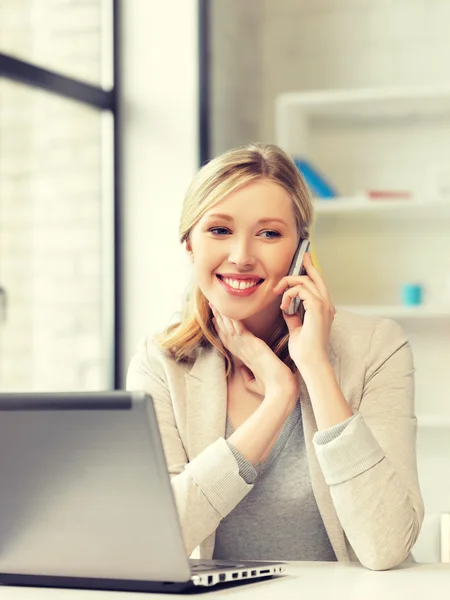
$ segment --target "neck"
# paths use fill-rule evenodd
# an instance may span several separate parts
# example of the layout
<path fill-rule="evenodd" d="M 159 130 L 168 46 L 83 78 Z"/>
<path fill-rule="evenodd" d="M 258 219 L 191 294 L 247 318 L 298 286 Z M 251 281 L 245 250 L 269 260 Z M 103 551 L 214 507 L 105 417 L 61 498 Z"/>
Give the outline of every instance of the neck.
<path fill-rule="evenodd" d="M 278 329 L 287 327 L 280 313 L 278 318 L 272 318 L 272 320 L 267 320 L 259 315 L 255 315 L 247 319 L 243 320 L 243 322 L 249 331 L 268 344 L 272 341 L 274 332 Z M 246 365 L 240 359 L 233 355 L 231 355 L 232 365 L 233 363 L 234 376 L 241 377 L 239 368 Z M 280 312 L 278 307 L 278 314 Z"/>
<path fill-rule="evenodd" d="M 261 339 L 268 344 L 270 343 L 276 330 L 279 329 L 287 331 L 287 327 L 280 310 L 278 302 L 256 314 L 247 318 L 242 321 L 245 326 L 252 334 Z M 235 373 L 239 373 L 239 369 L 244 363 L 234 355 L 230 355 Z"/>
<path fill-rule="evenodd" d="M 262 312 L 243 320 L 244 324 L 250 332 L 257 337 L 268 343 L 270 342 L 275 331 L 281 328 L 287 328 L 278 305 L 274 306 L 270 306 Z"/>

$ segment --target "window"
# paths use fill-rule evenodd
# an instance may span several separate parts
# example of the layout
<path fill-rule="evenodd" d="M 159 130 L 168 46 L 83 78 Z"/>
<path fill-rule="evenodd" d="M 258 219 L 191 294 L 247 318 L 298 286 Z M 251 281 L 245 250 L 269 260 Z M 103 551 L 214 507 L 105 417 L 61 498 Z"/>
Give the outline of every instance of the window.
<path fill-rule="evenodd" d="M 15 0 L 1 3 L 0 15 L 0 391 L 65 390 L 89 390 L 116 387 L 118 379 L 118 308 L 113 295 L 118 285 L 118 238 L 116 229 L 117 187 L 117 158 L 115 134 L 117 130 L 116 90 L 113 84 L 113 45 L 104 41 L 113 39 L 115 3 L 103 0 L 73 2 L 69 0 Z M 64 46 L 72 59 L 64 63 L 64 54 L 57 50 Z"/>

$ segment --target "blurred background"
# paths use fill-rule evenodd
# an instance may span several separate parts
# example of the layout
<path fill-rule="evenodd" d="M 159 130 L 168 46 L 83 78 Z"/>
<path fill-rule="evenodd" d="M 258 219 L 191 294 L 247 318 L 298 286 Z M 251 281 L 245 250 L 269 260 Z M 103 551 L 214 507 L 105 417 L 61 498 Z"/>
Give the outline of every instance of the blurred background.
<path fill-rule="evenodd" d="M 433 562 L 450 559 L 450 530 L 443 515 L 450 511 L 450 427 L 450 71 L 449 0 L 87 0 L 0 0 L 0 391 L 37 390 L 87 390 L 123 387 L 128 363 L 141 339 L 158 331 L 176 317 L 189 276 L 189 266 L 178 240 L 178 219 L 185 191 L 200 164 L 230 148 L 249 141 L 276 142 L 292 155 L 309 184 L 317 210 L 313 235 L 316 259 L 338 308 L 395 319 L 403 326 L 412 345 L 416 364 L 419 470 L 427 512 L 415 559 Z"/>

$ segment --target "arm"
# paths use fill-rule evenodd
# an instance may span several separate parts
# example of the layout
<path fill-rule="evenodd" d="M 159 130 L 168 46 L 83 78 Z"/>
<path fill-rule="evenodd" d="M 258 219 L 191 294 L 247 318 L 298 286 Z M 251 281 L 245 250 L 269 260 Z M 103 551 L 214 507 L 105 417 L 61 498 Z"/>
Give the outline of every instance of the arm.
<path fill-rule="evenodd" d="M 303 368 L 302 375 L 308 390 L 312 405 L 317 426 L 319 431 L 330 428 L 343 422 L 351 417 L 353 413 L 340 389 L 331 365 L 327 360 L 323 360 L 314 365 Z"/>
<path fill-rule="evenodd" d="M 286 400 L 287 394 L 281 394 L 269 392 L 255 412 L 241 424 L 237 430 L 230 436 L 229 441 L 239 453 L 249 461 L 254 466 L 261 462 L 263 456 L 269 446 L 279 434 L 285 422 L 291 411 L 286 408 Z"/>
<path fill-rule="evenodd" d="M 317 456 L 330 491 L 340 521 L 349 541 L 362 564 L 374 570 L 388 569 L 402 562 L 407 556 L 417 539 L 423 518 L 424 509 L 417 476 L 416 447 L 416 419 L 414 413 L 414 370 L 411 351 L 400 327 L 394 321 L 382 320 L 373 334 L 368 358 L 364 387 L 359 411 L 343 428 L 339 426 L 316 433 L 314 440 Z M 341 404 L 341 393 L 331 373 L 325 378 L 323 369 L 314 374 L 312 370 L 306 375 L 314 395 L 313 405 L 323 420 L 322 424 L 327 424 L 327 403 L 331 415 Z M 331 393 L 326 399 L 325 391 Z"/>
<path fill-rule="evenodd" d="M 405 559 L 417 539 L 423 518 L 424 509 L 418 482 L 415 445 L 416 439 L 416 419 L 414 413 L 414 396 L 413 363 L 410 349 L 401 329 L 394 321 L 382 320 L 375 330 L 367 354 L 353 357 L 358 364 L 366 359 L 366 369 L 359 412 L 352 418 L 332 371 L 327 365 L 327 344 L 335 310 L 328 293 L 326 285 L 307 252 L 304 259 L 307 277 L 284 277 L 273 290 L 280 294 L 287 285 L 291 288 L 284 291 L 281 309 L 286 310 L 289 300 L 297 296 L 303 300 L 305 315 L 303 324 L 297 315 L 287 316 L 283 314 L 289 330 L 289 352 L 305 381 L 320 430 L 314 437 L 316 453 L 331 494 L 339 520 L 355 552 L 362 564 L 372 569 L 385 569 L 395 566 Z"/>
<path fill-rule="evenodd" d="M 230 447 L 224 439 L 220 438 L 197 456 L 189 461 L 176 420 L 184 421 L 179 412 L 180 408 L 173 404 L 166 373 L 160 359 L 151 344 L 144 344 L 133 358 L 128 371 L 126 387 L 130 390 L 144 390 L 152 396 L 177 506 L 187 552 L 189 556 L 197 546 L 216 530 L 220 522 L 247 494 L 254 487 L 246 483 L 239 473 L 239 466 Z M 232 436 L 239 451 L 248 458 L 258 461 L 258 456 L 266 450 L 265 439 L 273 438 L 273 430 L 284 411 L 279 408 L 283 403 L 277 403 L 273 401 L 261 406 L 251 418 L 252 424 L 244 423 Z M 259 428 L 263 430 L 259 436 Z"/>
<path fill-rule="evenodd" d="M 249 331 L 242 322 L 224 316 L 210 303 L 213 316 L 212 321 L 220 340 L 232 355 L 235 371 L 239 370 L 242 382 L 247 391 L 256 395 L 260 402 L 258 407 L 241 425 L 229 439 L 231 446 L 247 461 L 254 467 L 261 461 L 268 447 L 281 430 L 286 419 L 295 407 L 299 392 L 298 380 L 290 370 L 274 353 L 262 339 L 258 338 Z"/>

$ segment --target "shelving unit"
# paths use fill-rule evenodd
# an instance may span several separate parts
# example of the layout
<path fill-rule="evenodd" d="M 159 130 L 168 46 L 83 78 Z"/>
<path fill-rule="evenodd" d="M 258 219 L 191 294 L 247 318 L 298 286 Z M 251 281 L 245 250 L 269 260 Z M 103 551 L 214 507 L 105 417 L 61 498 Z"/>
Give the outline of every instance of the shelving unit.
<path fill-rule="evenodd" d="M 314 207 L 317 218 L 321 218 L 329 216 L 364 217 L 372 218 L 375 215 L 387 216 L 391 218 L 412 219 L 450 219 L 450 201 L 430 199 L 422 201 L 413 199 L 395 200 L 388 199 L 378 200 L 369 200 L 363 195 L 351 197 L 342 197 L 324 200 L 314 200 Z"/>
<path fill-rule="evenodd" d="M 450 470 L 450 169 L 447 165 L 450 154 L 450 85 L 439 87 L 282 93 L 276 100 L 276 143 L 293 156 L 307 158 L 334 183 L 342 196 L 330 199 L 315 199 L 314 236 L 318 260 L 336 308 L 363 315 L 391 318 L 400 322 L 410 342 L 414 354 L 418 424 L 417 453 L 419 474 L 426 512 L 423 530 L 415 548 L 416 558 L 421 561 L 436 561 L 436 548 L 439 544 L 441 514 L 450 512 L 450 481 L 441 476 Z M 401 305 L 400 287 L 405 282 L 421 283 L 425 290 L 424 304 L 418 306 Z M 389 190 L 408 191 L 412 197 L 401 199 L 370 199 L 364 190 Z M 444 169 L 444 186 L 436 177 Z"/>
<path fill-rule="evenodd" d="M 447 305 L 420 305 L 416 306 L 392 305 L 338 305 L 337 308 L 358 314 L 368 316 L 375 316 L 389 318 L 397 320 L 406 320 L 415 319 L 424 320 L 428 319 L 441 320 L 450 320 L 450 303 Z"/>
<path fill-rule="evenodd" d="M 417 86 L 363 89 L 345 89 L 329 91 L 289 92 L 280 94 L 277 99 L 277 110 L 293 107 L 301 107 L 302 111 L 312 115 L 323 115 L 329 118 L 337 118 L 344 115 L 349 116 L 353 119 L 357 118 L 406 117 L 404 116 L 420 118 L 425 114 L 441 114 L 450 115 L 450 86 L 444 85 L 442 86 Z"/>
<path fill-rule="evenodd" d="M 418 414 L 417 417 L 418 422 L 418 426 L 423 428 L 438 429 L 446 429 L 450 427 L 450 416 L 432 415 L 433 414 L 423 415 Z"/>
<path fill-rule="evenodd" d="M 288 152 L 296 152 L 300 143 L 299 134 L 305 134 L 309 122 L 316 120 L 325 121 L 363 123 L 399 119 L 403 121 L 421 119 L 428 117 L 450 118 L 450 86 L 436 86 L 434 87 L 408 87 L 402 88 L 366 89 L 302 92 L 291 92 L 280 94 L 276 99 L 275 122 L 277 143 Z"/>

